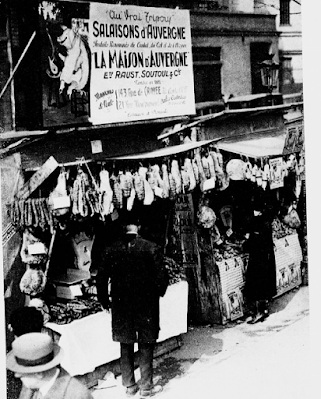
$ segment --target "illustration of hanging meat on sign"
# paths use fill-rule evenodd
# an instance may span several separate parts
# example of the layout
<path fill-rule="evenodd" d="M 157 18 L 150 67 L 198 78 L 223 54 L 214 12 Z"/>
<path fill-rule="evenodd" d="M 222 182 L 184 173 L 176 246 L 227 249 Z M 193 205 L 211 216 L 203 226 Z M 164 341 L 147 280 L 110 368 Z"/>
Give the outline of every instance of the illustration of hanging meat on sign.
<path fill-rule="evenodd" d="M 90 52 L 88 44 L 88 29 L 89 25 L 87 8 L 62 2 L 60 3 L 42 2 L 39 7 L 40 21 L 44 35 L 42 56 L 44 69 L 43 90 L 43 113 L 44 125 L 47 126 L 82 123 L 88 121 L 89 111 L 89 87 L 90 65 Z M 78 18 L 77 14 L 82 16 Z"/>

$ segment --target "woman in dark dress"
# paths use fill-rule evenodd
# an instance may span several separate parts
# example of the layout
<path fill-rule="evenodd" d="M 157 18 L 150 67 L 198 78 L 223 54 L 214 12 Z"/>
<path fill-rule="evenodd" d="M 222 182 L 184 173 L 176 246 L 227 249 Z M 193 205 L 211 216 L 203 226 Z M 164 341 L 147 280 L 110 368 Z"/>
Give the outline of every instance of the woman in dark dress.
<path fill-rule="evenodd" d="M 265 190 L 261 187 L 254 187 L 252 204 L 253 206 L 253 217 L 251 223 L 251 230 L 249 239 L 247 244 L 249 255 L 249 260 L 246 275 L 244 294 L 248 303 L 252 307 L 253 315 L 249 323 L 255 323 L 259 321 L 263 321 L 268 315 L 268 303 L 276 293 L 276 268 L 272 234 L 272 223 L 274 215 L 274 208 L 272 198 L 269 189 Z"/>

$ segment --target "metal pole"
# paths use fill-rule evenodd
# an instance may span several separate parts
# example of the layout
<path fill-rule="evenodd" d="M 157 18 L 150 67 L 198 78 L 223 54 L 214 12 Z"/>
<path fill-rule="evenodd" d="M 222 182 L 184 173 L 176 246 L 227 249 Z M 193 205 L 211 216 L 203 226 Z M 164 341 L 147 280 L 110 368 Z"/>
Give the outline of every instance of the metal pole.
<path fill-rule="evenodd" d="M 24 57 L 34 38 L 36 34 L 36 31 L 34 31 L 27 44 L 17 63 L 12 72 L 8 80 L 2 90 L 0 94 L 0 99 L 1 99 L 10 83 L 14 77 L 15 74 L 20 64 Z"/>

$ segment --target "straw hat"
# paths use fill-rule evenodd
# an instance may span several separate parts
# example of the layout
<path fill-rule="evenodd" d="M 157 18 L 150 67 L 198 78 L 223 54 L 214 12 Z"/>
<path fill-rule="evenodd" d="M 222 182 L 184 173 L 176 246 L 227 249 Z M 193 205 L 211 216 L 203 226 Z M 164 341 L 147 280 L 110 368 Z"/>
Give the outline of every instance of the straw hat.
<path fill-rule="evenodd" d="M 19 373 L 35 373 L 49 370 L 60 364 L 62 353 L 60 346 L 54 343 L 49 335 L 44 333 L 27 333 L 14 340 L 12 344 L 12 349 L 7 356 L 7 369 Z"/>

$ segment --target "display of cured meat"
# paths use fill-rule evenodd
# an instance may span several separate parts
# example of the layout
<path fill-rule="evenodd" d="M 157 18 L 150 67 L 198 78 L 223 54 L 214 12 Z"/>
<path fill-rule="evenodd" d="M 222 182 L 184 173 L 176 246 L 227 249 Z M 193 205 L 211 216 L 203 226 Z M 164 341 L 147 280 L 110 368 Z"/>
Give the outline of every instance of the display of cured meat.
<path fill-rule="evenodd" d="M 22 277 L 20 282 L 19 287 L 22 293 L 27 294 L 25 295 L 35 296 L 43 291 L 45 287 L 47 279 L 42 269 L 33 267 L 28 267 L 26 271 Z"/>
<path fill-rule="evenodd" d="M 258 170 L 258 166 L 256 164 L 252 167 L 252 171 L 250 172 L 252 172 L 251 176 L 250 180 L 251 178 L 251 181 L 255 183 L 256 181 L 256 175 Z"/>
<path fill-rule="evenodd" d="M 270 169 L 268 164 L 267 162 L 264 166 L 263 170 L 262 179 L 262 185 L 263 189 L 265 189 L 269 180 L 270 180 Z"/>
<path fill-rule="evenodd" d="M 86 196 L 86 191 L 89 187 L 89 182 L 88 175 L 79 167 L 76 178 L 73 184 L 72 191 L 72 213 L 75 215 L 79 215 L 83 217 L 87 217 L 89 213 L 89 209 Z"/>
<path fill-rule="evenodd" d="M 143 178 L 144 190 L 144 197 L 143 204 L 146 205 L 150 205 L 154 200 L 154 193 L 152 188 L 148 182 L 147 179 L 147 175 L 148 169 L 145 167 L 141 166 L 138 171 L 139 175 Z"/>
<path fill-rule="evenodd" d="M 130 171 L 126 171 L 125 173 L 119 173 L 120 180 L 120 184 L 124 198 L 128 198 L 130 196 L 132 188 L 133 188 L 133 177 Z"/>
<path fill-rule="evenodd" d="M 22 237 L 22 246 L 20 252 L 21 260 L 25 263 L 30 265 L 34 265 L 43 264 L 47 259 L 47 254 L 48 250 L 43 242 L 37 237 L 36 237 L 28 228 L 24 230 Z M 43 248 L 43 253 L 35 254 L 33 254 L 29 253 L 29 249 L 32 244 L 42 244 Z"/>
<path fill-rule="evenodd" d="M 184 163 L 184 165 L 189 176 L 189 181 L 190 185 L 189 186 L 189 190 L 191 191 L 195 189 L 197 183 L 196 180 L 193 168 L 191 159 L 187 158 L 185 158 Z"/>
<path fill-rule="evenodd" d="M 166 164 L 162 164 L 162 168 L 161 166 L 162 171 L 163 187 L 164 198 L 168 198 L 169 196 L 170 185 L 169 180 L 169 176 L 167 166 Z"/>
<path fill-rule="evenodd" d="M 208 160 L 208 159 L 204 154 L 201 159 L 201 161 L 203 168 L 205 176 L 206 180 L 207 179 L 211 178 L 210 167 Z"/>
<path fill-rule="evenodd" d="M 134 201 L 136 196 L 136 192 L 134 188 L 134 186 L 131 190 L 130 196 L 128 197 L 127 202 L 127 211 L 131 211 L 133 207 Z"/>
<path fill-rule="evenodd" d="M 195 158 L 193 158 L 191 162 L 192 162 L 192 166 L 196 182 L 197 183 L 201 182 L 200 181 L 200 173 L 197 162 Z"/>
<path fill-rule="evenodd" d="M 175 180 L 172 173 L 170 171 L 169 176 L 169 186 L 170 184 L 169 197 L 172 201 L 173 200 L 176 198 L 176 185 Z"/>
<path fill-rule="evenodd" d="M 99 188 L 99 211 L 103 218 L 108 215 L 112 213 L 114 209 L 113 198 L 113 191 L 110 184 L 110 180 L 109 173 L 107 170 L 104 169 L 100 171 L 99 176 L 100 183 Z"/>
<path fill-rule="evenodd" d="M 214 169 L 216 174 L 222 174 L 224 173 L 223 168 L 219 159 L 221 159 L 223 163 L 223 158 L 221 154 L 219 154 L 218 153 L 214 151 L 210 151 L 210 156 L 212 157 L 214 164 Z M 220 157 L 218 156 L 220 155 Z"/>
<path fill-rule="evenodd" d="M 162 178 L 160 174 L 160 168 L 158 164 L 156 164 L 152 166 L 152 171 L 156 180 L 157 187 L 159 187 L 163 192 L 164 187 L 164 183 Z"/>
<path fill-rule="evenodd" d="M 113 194 L 113 202 L 114 206 L 116 209 L 120 209 L 123 208 L 123 194 L 119 176 L 115 176 L 114 173 L 111 177 L 112 186 Z"/>
<path fill-rule="evenodd" d="M 185 193 L 189 190 L 190 186 L 190 180 L 189 175 L 184 165 L 182 165 L 180 173 L 181 173 L 182 183 L 182 189 L 183 193 Z"/>
<path fill-rule="evenodd" d="M 16 200 L 9 205 L 8 210 L 8 215 L 12 222 L 14 226 L 19 228 L 32 227 L 38 227 L 43 230 L 53 229 L 53 219 L 49 202 L 48 198 L 30 198 L 27 200 Z"/>
<path fill-rule="evenodd" d="M 223 156 L 218 148 L 217 148 L 216 152 L 218 161 L 219 163 L 220 168 L 223 170 L 223 166 L 224 164 L 223 160 Z"/>
<path fill-rule="evenodd" d="M 154 172 L 154 170 L 152 166 L 150 166 L 147 173 L 147 180 L 152 189 L 155 190 L 155 188 L 157 185 L 157 178 Z"/>
<path fill-rule="evenodd" d="M 49 198 L 49 203 L 55 216 L 61 216 L 66 214 L 69 210 L 69 206 L 67 207 L 60 208 L 56 209 L 54 207 L 54 200 L 57 198 L 66 197 L 68 196 L 67 187 L 67 182 L 66 180 L 67 172 L 62 169 L 58 177 L 57 185 L 54 190 L 50 193 Z"/>
<path fill-rule="evenodd" d="M 208 155 L 206 158 L 208 163 L 210 175 L 210 178 L 216 178 L 215 167 L 214 165 L 214 161 L 211 155 Z"/>
<path fill-rule="evenodd" d="M 176 194 L 180 194 L 182 191 L 182 183 L 180 171 L 178 162 L 175 158 L 173 161 L 172 159 L 171 169 L 171 173 L 174 179 L 175 183 Z"/>
<path fill-rule="evenodd" d="M 144 200 L 145 193 L 144 190 L 144 178 L 138 172 L 135 172 L 133 177 L 134 179 L 133 181 L 134 187 L 136 194 L 137 199 L 140 201 Z"/>
<path fill-rule="evenodd" d="M 202 162 L 201 157 L 199 153 L 200 152 L 196 152 L 194 157 L 196 162 L 199 173 L 199 183 L 205 180 L 206 180 L 206 176 L 204 171 Z"/>
<path fill-rule="evenodd" d="M 245 177 L 247 180 L 251 180 L 252 176 L 252 165 L 248 160 L 246 163 L 245 173 Z"/>
<path fill-rule="evenodd" d="M 256 183 L 258 186 L 262 186 L 263 175 L 263 171 L 262 171 L 261 167 L 258 167 L 256 173 Z"/>

